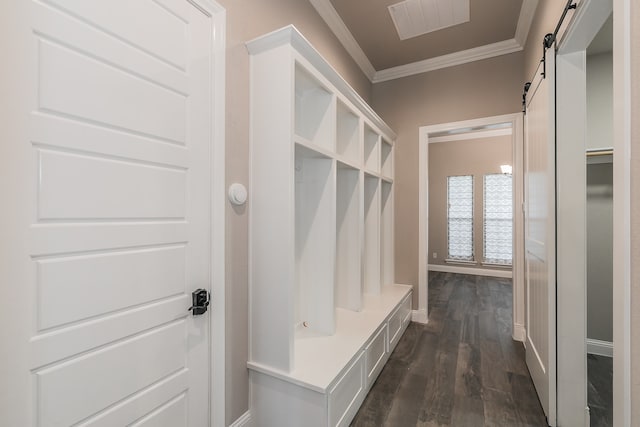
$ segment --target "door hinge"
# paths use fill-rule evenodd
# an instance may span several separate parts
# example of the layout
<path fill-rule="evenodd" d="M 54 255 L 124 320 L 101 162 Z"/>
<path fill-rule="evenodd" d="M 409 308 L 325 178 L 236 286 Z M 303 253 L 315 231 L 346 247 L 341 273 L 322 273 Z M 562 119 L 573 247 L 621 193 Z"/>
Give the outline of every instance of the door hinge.
<path fill-rule="evenodd" d="M 204 314 L 207 310 L 210 302 L 210 294 L 207 290 L 203 289 L 197 289 L 192 292 L 192 306 L 187 310 L 192 311 L 192 315 L 200 315 Z"/>

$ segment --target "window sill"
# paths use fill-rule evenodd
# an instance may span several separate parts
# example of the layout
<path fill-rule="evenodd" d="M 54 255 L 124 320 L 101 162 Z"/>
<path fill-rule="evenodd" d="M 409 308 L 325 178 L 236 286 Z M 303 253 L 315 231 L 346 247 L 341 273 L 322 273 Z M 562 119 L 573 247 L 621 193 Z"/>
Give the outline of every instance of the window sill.
<path fill-rule="evenodd" d="M 471 265 L 477 265 L 478 263 L 477 261 L 471 260 L 461 260 L 449 259 L 445 259 L 444 262 L 448 264 L 452 264 Z"/>
<path fill-rule="evenodd" d="M 510 264 L 503 264 L 486 262 L 482 262 L 481 264 L 482 266 L 493 267 L 504 269 L 512 269 L 514 265 Z"/>

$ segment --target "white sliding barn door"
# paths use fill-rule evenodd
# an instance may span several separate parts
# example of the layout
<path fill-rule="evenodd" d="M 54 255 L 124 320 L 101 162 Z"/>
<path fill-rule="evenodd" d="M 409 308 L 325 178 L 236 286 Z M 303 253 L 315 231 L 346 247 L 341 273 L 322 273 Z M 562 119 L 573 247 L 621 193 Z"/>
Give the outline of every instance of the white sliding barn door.
<path fill-rule="evenodd" d="M 3 384 L 0 426 L 209 426 L 210 313 L 194 317 L 189 311 L 192 290 L 211 286 L 211 247 L 212 19 L 187 0 L 30 0 L 6 2 L 0 10 L 9 20 L 14 50 L 3 65 L 13 87 L 9 96 L 17 119 L 6 125 L 11 138 L 4 140 L 2 167 L 12 181 L 1 186 L 16 196 L 0 215 L 9 232 L 2 237 L 13 244 L 12 263 L 3 273 L 2 295 L 12 297 L 11 307 L 2 316 L 13 324 L 0 326 L 12 348 L 3 348 L 3 382 L 9 382 L 16 392 L 9 397 Z"/>
<path fill-rule="evenodd" d="M 526 362 L 549 423 L 552 427 L 556 422 L 556 320 L 555 209 L 555 48 L 551 47 L 546 54 L 546 78 L 542 77 L 543 63 L 539 68 L 527 94 L 525 121 L 525 278 L 527 303 L 526 340 Z"/>

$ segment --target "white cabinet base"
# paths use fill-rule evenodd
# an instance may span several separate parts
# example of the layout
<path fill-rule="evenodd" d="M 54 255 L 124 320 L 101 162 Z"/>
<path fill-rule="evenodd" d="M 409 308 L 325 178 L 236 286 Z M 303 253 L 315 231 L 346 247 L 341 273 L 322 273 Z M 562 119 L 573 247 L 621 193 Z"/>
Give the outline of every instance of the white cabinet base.
<path fill-rule="evenodd" d="M 339 324 L 335 335 L 306 338 L 301 354 L 296 355 L 297 367 L 288 374 L 249 362 L 251 390 L 251 412 L 257 426 L 297 427 L 302 426 L 309 427 L 348 426 L 408 325 L 410 320 L 411 288 L 405 285 L 385 286 L 379 296 L 365 295 L 365 304 L 361 312 L 344 312 L 347 317 Z"/>

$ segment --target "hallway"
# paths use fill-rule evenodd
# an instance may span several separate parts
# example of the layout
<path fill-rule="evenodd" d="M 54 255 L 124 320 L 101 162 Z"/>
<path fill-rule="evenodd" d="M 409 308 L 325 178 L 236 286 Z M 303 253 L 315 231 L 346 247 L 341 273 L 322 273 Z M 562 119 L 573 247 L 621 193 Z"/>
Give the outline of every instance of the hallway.
<path fill-rule="evenodd" d="M 546 426 L 546 421 L 524 362 L 524 347 L 511 339 L 511 317 L 512 295 L 511 280 L 458 274 L 429 272 L 429 325 L 411 323 L 370 392 L 352 423 L 353 427 L 380 426 L 406 427 L 413 426 L 429 427 L 460 426 Z"/>

